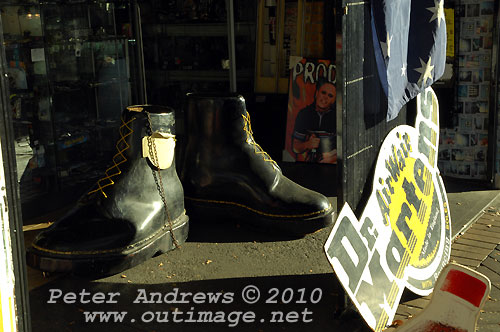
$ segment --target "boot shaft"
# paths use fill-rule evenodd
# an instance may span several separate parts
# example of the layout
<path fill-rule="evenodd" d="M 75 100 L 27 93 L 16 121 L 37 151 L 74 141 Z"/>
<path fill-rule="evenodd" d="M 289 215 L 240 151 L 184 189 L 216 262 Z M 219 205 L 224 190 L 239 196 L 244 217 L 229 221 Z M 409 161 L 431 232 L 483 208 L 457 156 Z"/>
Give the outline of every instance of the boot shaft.
<path fill-rule="evenodd" d="M 241 144 L 246 140 L 245 127 L 245 118 L 248 117 L 244 98 L 238 94 L 225 93 L 215 94 L 205 94 L 191 93 L 187 95 L 186 120 L 186 130 L 189 142 L 199 141 L 202 143 L 208 141 L 212 144 L 236 145 Z"/>
<path fill-rule="evenodd" d="M 246 180 L 242 182 L 255 183 L 263 183 L 267 186 L 271 186 L 275 181 L 277 174 L 281 172 L 277 164 L 271 158 L 254 140 L 250 122 L 250 116 L 246 109 L 245 99 L 240 95 L 227 93 L 228 94 L 188 94 L 185 114 L 187 141 L 180 173 L 181 180 L 187 193 L 192 192 L 194 188 L 209 187 L 218 188 L 232 182 L 232 178 L 243 176 Z"/>

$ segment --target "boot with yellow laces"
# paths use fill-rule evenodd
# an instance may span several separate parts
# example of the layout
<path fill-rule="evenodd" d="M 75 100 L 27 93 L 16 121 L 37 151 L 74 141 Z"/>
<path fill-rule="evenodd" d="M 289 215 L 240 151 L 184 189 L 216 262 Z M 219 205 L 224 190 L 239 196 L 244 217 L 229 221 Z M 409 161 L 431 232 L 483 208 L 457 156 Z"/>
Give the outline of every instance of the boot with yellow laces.
<path fill-rule="evenodd" d="M 55 272 L 70 272 L 80 275 L 96 275 L 100 276 L 114 274 L 141 263 L 159 253 L 163 253 L 173 249 L 185 241 L 188 233 L 188 219 L 184 209 L 183 189 L 176 172 L 174 157 L 175 140 L 174 121 L 174 110 L 165 107 L 146 105 L 129 107 L 123 112 L 120 133 L 121 137 L 116 146 L 117 152 L 113 159 L 113 164 L 95 187 L 82 197 L 71 211 L 37 236 L 27 254 L 28 265 L 43 271 Z"/>
<path fill-rule="evenodd" d="M 221 218 L 240 221 L 256 226 L 262 230 L 273 230 L 298 235 L 310 233 L 329 225 L 333 222 L 333 208 L 325 196 L 300 186 L 283 175 L 279 165 L 254 141 L 250 121 L 250 116 L 246 109 L 244 97 L 236 94 L 188 94 L 185 115 L 187 141 L 180 174 L 184 189 L 186 206 L 188 213 L 204 219 L 211 218 Z"/>

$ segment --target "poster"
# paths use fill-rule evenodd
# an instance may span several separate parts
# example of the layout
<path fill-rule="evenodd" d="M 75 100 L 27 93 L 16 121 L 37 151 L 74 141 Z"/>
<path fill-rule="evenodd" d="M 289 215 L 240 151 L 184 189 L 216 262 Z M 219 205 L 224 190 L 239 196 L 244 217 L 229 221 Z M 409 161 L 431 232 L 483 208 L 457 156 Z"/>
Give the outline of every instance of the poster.
<path fill-rule="evenodd" d="M 335 164 L 337 160 L 336 139 L 336 89 L 335 84 L 336 76 L 335 65 L 329 60 L 323 60 L 292 57 L 290 76 L 285 149 L 283 156 L 283 161 L 294 161 Z"/>
<path fill-rule="evenodd" d="M 436 165 L 439 141 L 439 111 L 437 97 L 430 87 L 417 96 L 417 115 L 415 127 L 404 125 L 398 126 L 391 130 L 384 140 L 376 162 L 372 191 L 359 220 L 349 206 L 345 204 L 324 246 L 327 257 L 346 292 L 368 325 L 376 332 L 383 331 L 393 320 L 403 291 L 406 287 L 418 295 L 425 296 L 431 293 L 439 273 L 449 261 L 451 248 L 451 226 L 448 203 L 444 185 Z"/>

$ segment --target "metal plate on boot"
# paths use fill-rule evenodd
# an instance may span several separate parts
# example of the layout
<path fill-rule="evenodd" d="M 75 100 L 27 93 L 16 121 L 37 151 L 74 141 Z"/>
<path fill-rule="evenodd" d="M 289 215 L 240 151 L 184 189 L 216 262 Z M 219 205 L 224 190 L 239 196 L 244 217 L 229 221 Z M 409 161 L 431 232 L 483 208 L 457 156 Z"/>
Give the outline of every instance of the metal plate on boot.
<path fill-rule="evenodd" d="M 175 147 L 175 135 L 164 133 L 155 132 L 151 136 L 147 136 L 143 137 L 142 141 L 142 145 L 143 157 L 147 157 L 151 163 L 160 169 L 166 169 L 170 167 L 172 163 L 174 155 Z M 155 155 L 151 156 L 152 149 L 156 149 L 156 158 L 158 161 L 157 163 L 155 159 Z M 152 145 L 150 148 L 150 143 Z"/>

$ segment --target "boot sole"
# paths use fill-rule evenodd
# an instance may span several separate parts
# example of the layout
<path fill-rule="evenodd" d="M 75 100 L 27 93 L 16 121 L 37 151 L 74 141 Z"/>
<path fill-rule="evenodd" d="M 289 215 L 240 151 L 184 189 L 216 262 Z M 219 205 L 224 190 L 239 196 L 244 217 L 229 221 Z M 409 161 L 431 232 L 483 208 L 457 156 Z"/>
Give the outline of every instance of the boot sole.
<path fill-rule="evenodd" d="M 140 264 L 160 253 L 166 253 L 176 248 L 176 246 L 172 238 L 171 231 L 167 229 L 139 246 L 132 249 L 122 251 L 121 253 L 88 255 L 74 255 L 68 254 L 63 256 L 30 247 L 27 251 L 26 256 L 27 264 L 32 267 L 45 272 L 69 272 L 74 275 L 92 277 L 102 277 L 115 274 Z M 189 229 L 189 217 L 184 213 L 179 216 L 175 222 L 179 225 L 172 230 L 174 237 L 179 245 L 185 242 L 187 238 Z"/>
<path fill-rule="evenodd" d="M 302 217 L 290 216 L 282 216 L 278 217 L 266 216 L 264 213 L 260 214 L 255 212 L 251 209 L 237 203 L 227 202 L 218 202 L 210 200 L 193 199 L 185 196 L 185 202 L 186 208 L 190 215 L 192 223 L 197 220 L 216 219 L 230 221 L 242 221 L 246 225 L 258 231 L 278 231 L 288 235 L 301 236 L 318 231 L 333 224 L 334 220 L 334 211 L 332 205 L 324 211 L 319 211 L 316 214 L 306 215 Z"/>

